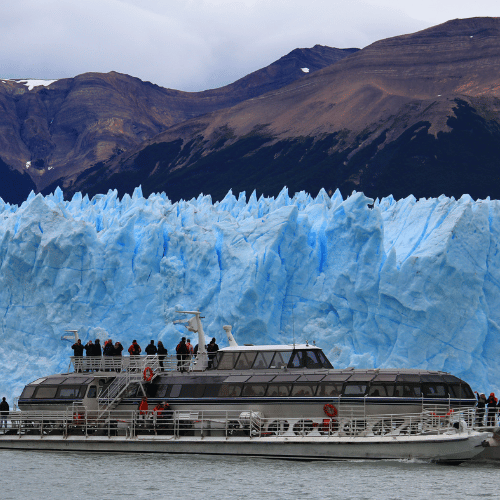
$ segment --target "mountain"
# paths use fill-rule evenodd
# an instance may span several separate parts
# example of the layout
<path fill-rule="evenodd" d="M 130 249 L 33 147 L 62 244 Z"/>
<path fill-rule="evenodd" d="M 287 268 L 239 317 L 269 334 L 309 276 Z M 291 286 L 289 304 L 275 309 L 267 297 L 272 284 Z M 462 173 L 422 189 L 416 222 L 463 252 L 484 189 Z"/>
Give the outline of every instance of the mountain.
<path fill-rule="evenodd" d="M 18 202 L 23 201 L 32 189 L 36 192 L 54 184 L 65 185 L 73 181 L 82 171 L 98 168 L 115 156 L 139 145 L 177 123 L 236 104 L 240 102 L 280 88 L 354 53 L 358 49 L 337 49 L 318 45 L 309 49 L 297 49 L 268 66 L 222 88 L 193 93 L 163 88 L 127 75 L 111 72 L 106 74 L 90 73 L 52 82 L 0 80 L 0 163 L 0 195 L 5 201 Z"/>
<path fill-rule="evenodd" d="M 219 201 L 229 189 L 276 196 L 285 184 L 293 192 L 303 190 L 315 194 L 322 188 L 332 192 L 337 188 L 345 195 L 357 190 L 371 197 L 396 196 L 437 197 L 443 194 L 457 198 L 466 192 L 474 198 L 500 197 L 500 119 L 500 85 L 497 80 L 500 63 L 500 18 L 474 18 L 453 20 L 416 33 L 381 40 L 323 69 L 307 75 L 285 87 L 176 125 L 89 174 L 81 177 L 68 189 L 68 194 L 79 190 L 91 194 L 117 188 L 120 195 L 141 184 L 145 194 L 163 191 L 173 200 L 188 199 L 202 192 Z"/>

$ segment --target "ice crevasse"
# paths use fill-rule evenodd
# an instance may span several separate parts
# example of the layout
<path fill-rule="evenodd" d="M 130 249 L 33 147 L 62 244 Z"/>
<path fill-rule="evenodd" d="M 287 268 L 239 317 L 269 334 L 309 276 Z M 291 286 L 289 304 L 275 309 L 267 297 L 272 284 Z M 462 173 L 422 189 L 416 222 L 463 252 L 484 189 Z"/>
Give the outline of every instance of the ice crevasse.
<path fill-rule="evenodd" d="M 177 310 L 198 309 L 203 312 L 207 337 L 216 336 L 221 347 L 226 345 L 222 325 L 230 324 L 239 343 L 284 343 L 314 341 L 325 350 L 335 367 L 382 368 L 418 368 L 448 371 L 468 381 L 475 390 L 500 391 L 498 360 L 500 356 L 500 202 L 488 199 L 475 201 L 470 198 L 404 199 L 397 201 L 390 197 L 374 201 L 357 192 L 344 200 L 338 191 L 330 197 L 323 190 L 315 198 L 302 191 L 290 197 L 286 188 L 275 198 L 227 194 L 221 202 L 213 203 L 209 196 L 173 203 L 162 193 L 144 198 L 139 187 L 132 196 L 126 195 L 120 200 L 115 190 L 91 199 L 77 194 L 67 202 L 59 189 L 47 197 L 31 194 L 20 207 L 0 202 L 0 393 L 10 398 L 20 394 L 24 384 L 49 373 L 67 370 L 72 349 L 60 338 L 66 329 L 77 329 L 82 341 L 111 338 L 127 347 L 135 337 L 143 347 L 152 339 L 161 340 L 171 353 L 185 329 L 173 323 Z"/>

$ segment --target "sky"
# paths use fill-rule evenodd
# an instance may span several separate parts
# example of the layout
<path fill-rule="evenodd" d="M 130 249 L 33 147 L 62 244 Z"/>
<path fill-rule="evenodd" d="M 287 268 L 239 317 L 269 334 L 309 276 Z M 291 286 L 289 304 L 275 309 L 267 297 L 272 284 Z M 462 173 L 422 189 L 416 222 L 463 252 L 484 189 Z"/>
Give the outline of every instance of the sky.
<path fill-rule="evenodd" d="M 70 77 L 90 71 L 100 72 L 119 71 L 165 87 L 188 91 L 196 91 L 223 86 L 269 64 L 298 47 L 311 47 L 318 44 L 341 48 L 357 47 L 362 48 L 380 39 L 418 31 L 451 19 L 483 16 L 500 17 L 500 2 L 496 0 L 281 0 L 42 0 L 0 0 L 0 78 L 22 78 L 55 79 Z"/>

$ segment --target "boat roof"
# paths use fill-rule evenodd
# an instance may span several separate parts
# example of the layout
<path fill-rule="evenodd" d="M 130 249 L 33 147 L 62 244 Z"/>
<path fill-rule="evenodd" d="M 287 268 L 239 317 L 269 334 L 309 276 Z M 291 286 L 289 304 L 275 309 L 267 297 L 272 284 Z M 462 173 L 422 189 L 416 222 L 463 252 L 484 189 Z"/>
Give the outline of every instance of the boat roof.
<path fill-rule="evenodd" d="M 308 344 L 295 344 L 285 345 L 282 344 L 278 345 L 242 345 L 225 347 L 218 350 L 223 352 L 232 351 L 236 352 L 251 351 L 292 351 L 297 349 L 320 350 L 322 349 L 317 346 Z"/>

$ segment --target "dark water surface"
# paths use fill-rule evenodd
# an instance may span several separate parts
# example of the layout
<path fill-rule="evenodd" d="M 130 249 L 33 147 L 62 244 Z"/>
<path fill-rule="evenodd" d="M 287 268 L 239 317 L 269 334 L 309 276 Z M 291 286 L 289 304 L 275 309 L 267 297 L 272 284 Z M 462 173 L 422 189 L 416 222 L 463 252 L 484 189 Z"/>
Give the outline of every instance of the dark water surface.
<path fill-rule="evenodd" d="M 500 464 L 464 464 L 460 466 L 448 466 L 419 462 L 391 461 L 303 462 L 241 457 L 228 457 L 140 454 L 110 454 L 35 452 L 0 450 L 0 465 L 1 471 L 0 494 L 1 500 L 102 499 L 214 499 L 218 500 L 273 499 L 404 499 L 421 500 L 476 498 L 500 498 Z"/>

